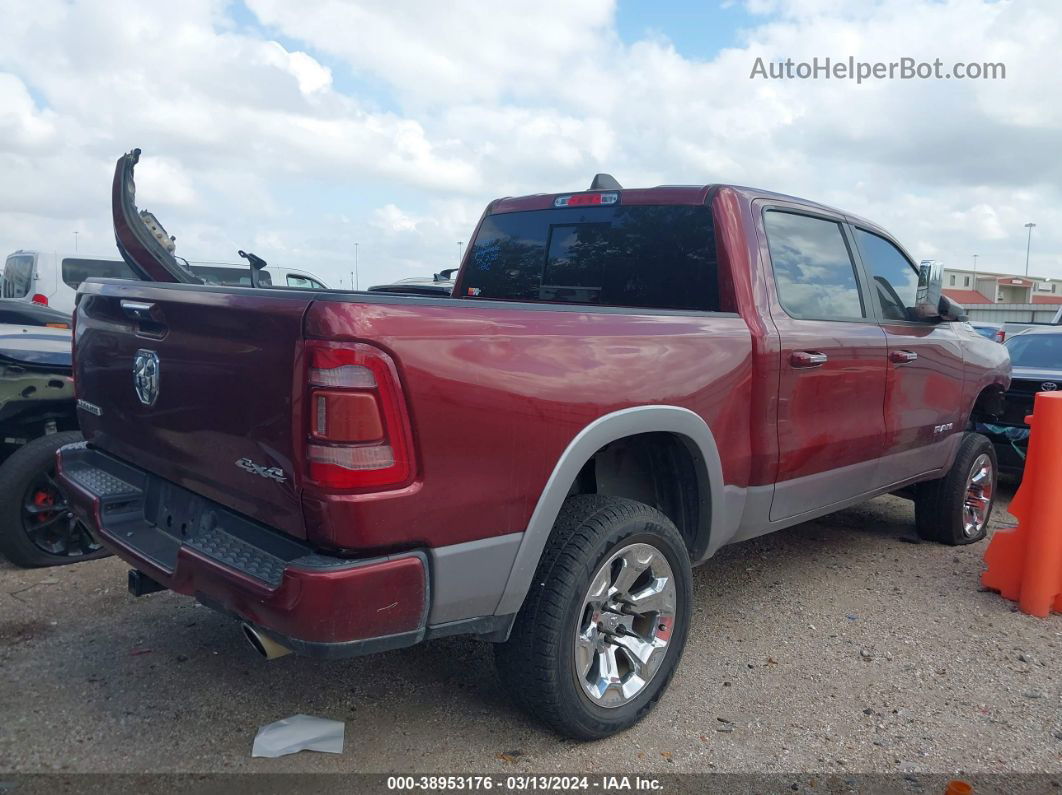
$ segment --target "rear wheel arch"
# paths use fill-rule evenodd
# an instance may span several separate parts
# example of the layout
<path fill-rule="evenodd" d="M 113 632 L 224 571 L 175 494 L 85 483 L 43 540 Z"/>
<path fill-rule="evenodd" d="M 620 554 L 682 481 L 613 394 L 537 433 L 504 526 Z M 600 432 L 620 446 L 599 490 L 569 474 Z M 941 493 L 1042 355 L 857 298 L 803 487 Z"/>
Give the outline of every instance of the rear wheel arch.
<path fill-rule="evenodd" d="M 675 406 L 657 405 L 623 409 L 598 418 L 577 434 L 559 458 L 529 520 L 504 591 L 495 611 L 497 615 L 515 614 L 522 604 L 565 499 L 572 494 L 587 493 L 588 464 L 602 455 L 623 447 L 643 455 L 659 454 L 672 456 L 678 466 L 689 468 L 693 480 L 680 504 L 664 511 L 680 529 L 686 541 L 690 556 L 695 561 L 704 557 L 723 502 L 722 464 L 713 434 L 703 419 L 690 410 Z M 606 490 L 610 495 L 639 499 L 637 494 L 624 493 L 621 482 Z M 604 464 L 617 472 L 612 461 Z M 692 489 L 696 497 L 688 498 Z"/>

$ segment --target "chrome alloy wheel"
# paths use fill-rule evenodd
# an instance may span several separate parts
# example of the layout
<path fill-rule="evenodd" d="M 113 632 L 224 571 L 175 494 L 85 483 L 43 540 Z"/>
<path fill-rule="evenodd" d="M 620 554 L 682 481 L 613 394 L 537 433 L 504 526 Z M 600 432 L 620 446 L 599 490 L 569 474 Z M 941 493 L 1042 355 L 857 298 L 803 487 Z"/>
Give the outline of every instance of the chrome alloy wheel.
<path fill-rule="evenodd" d="M 962 510 L 963 533 L 968 538 L 979 536 L 988 520 L 994 493 L 995 477 L 991 458 L 986 454 L 981 454 L 975 461 L 971 469 Z"/>
<path fill-rule="evenodd" d="M 674 626 L 677 602 L 674 575 L 670 564 L 662 552 L 648 543 L 634 543 L 617 550 L 595 572 L 583 603 L 575 639 L 575 674 L 585 694 L 598 706 L 613 708 L 627 704 L 646 688 L 666 657 Z"/>

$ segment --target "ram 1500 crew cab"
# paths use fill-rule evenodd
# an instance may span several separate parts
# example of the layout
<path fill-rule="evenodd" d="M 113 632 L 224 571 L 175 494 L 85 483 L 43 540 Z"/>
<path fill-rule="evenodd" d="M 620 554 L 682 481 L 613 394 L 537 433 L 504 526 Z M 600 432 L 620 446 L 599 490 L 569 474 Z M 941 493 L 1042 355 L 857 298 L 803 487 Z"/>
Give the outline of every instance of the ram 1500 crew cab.
<path fill-rule="evenodd" d="M 909 488 L 919 534 L 950 545 L 983 539 L 994 497 L 997 464 L 991 443 L 969 430 L 972 419 L 994 414 L 1010 378 L 1006 348 L 979 336 L 961 320 L 961 308 L 939 297 L 939 268 L 918 266 L 890 235 L 870 221 L 802 199 L 730 184 L 626 189 L 599 177 L 591 190 L 499 199 L 489 204 L 471 239 L 451 297 L 203 286 L 172 257 L 153 218 L 144 224 L 133 202 L 133 153 L 119 161 L 114 188 L 115 232 L 122 255 L 159 282 L 89 281 L 82 286 L 75 322 L 77 388 L 84 443 L 61 450 L 61 478 L 78 512 L 110 550 L 133 565 L 137 591 L 165 586 L 239 618 L 261 651 L 339 657 L 404 646 L 447 634 L 471 633 L 495 642 L 501 676 L 524 707 L 567 736 L 598 738 L 632 725 L 657 702 L 679 662 L 692 614 L 691 568 L 725 545 L 793 525 L 885 493 Z"/>

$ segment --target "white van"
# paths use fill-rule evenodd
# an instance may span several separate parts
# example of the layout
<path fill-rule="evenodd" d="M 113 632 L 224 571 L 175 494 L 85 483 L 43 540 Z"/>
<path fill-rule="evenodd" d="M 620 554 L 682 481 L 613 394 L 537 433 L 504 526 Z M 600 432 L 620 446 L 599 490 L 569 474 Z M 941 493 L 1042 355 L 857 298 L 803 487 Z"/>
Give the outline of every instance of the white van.
<path fill-rule="evenodd" d="M 80 254 L 69 255 L 29 250 L 19 250 L 7 256 L 0 281 L 2 297 L 30 301 L 69 313 L 73 313 L 76 292 L 81 283 L 90 277 L 137 279 L 124 260 Z M 248 266 L 235 263 L 191 262 L 188 267 L 208 284 L 235 286 L 250 286 L 250 274 Z M 317 276 L 302 270 L 271 265 L 262 272 L 262 283 L 276 286 L 306 289 L 329 289 Z"/>
<path fill-rule="evenodd" d="M 245 264 L 189 261 L 189 266 L 192 272 L 208 284 L 228 286 L 251 286 L 249 267 Z M 302 270 L 274 265 L 268 265 L 262 270 L 260 283 L 266 285 L 304 289 L 329 289 L 317 276 Z"/>

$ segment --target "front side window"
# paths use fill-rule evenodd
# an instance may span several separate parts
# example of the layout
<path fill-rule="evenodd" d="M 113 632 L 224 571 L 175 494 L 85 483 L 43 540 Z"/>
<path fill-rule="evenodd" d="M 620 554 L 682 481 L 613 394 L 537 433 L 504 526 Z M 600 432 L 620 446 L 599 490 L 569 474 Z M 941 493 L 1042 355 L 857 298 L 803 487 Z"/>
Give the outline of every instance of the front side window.
<path fill-rule="evenodd" d="M 875 234 L 856 228 L 855 233 L 857 244 L 863 256 L 884 320 L 910 320 L 909 310 L 915 306 L 919 275 L 915 267 L 897 247 L 887 240 Z"/>
<path fill-rule="evenodd" d="M 13 255 L 6 260 L 3 276 L 3 283 L 2 294 L 4 298 L 23 298 L 29 294 L 32 288 L 34 255 Z"/>
<path fill-rule="evenodd" d="M 124 261 L 72 258 L 63 258 L 61 268 L 61 275 L 65 284 L 76 290 L 87 279 L 91 277 L 137 280 L 138 278 Z"/>
<path fill-rule="evenodd" d="M 864 318 L 865 313 L 853 262 L 839 222 L 782 211 L 770 211 L 765 214 L 765 226 L 780 302 L 787 313 L 796 318 L 834 320 Z"/>
<path fill-rule="evenodd" d="M 471 248 L 460 297 L 584 304 L 640 308 L 716 311 L 720 308 L 714 232 L 710 209 L 702 205 L 623 205 L 562 208 L 495 214 L 484 219 Z"/>

